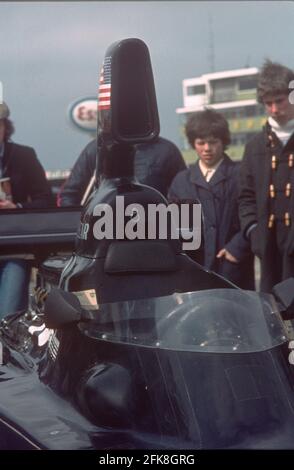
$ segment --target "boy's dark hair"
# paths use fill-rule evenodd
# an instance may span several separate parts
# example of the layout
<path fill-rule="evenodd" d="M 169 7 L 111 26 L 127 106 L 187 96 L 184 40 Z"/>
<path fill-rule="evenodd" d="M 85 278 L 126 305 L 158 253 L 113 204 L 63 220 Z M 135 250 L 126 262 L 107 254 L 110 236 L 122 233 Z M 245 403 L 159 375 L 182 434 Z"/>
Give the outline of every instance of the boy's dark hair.
<path fill-rule="evenodd" d="M 228 123 L 223 115 L 211 109 L 204 109 L 206 110 L 194 113 L 188 118 L 185 128 L 186 135 L 190 145 L 194 148 L 195 139 L 200 138 L 205 138 L 212 137 L 217 138 L 221 140 L 225 149 L 229 145 L 231 141 L 230 137 L 230 133 Z"/>
<path fill-rule="evenodd" d="M 12 134 L 14 133 L 15 129 L 13 124 L 11 120 L 7 118 L 4 118 L 3 121 L 4 121 L 5 129 L 4 140 L 5 142 L 9 141 Z"/>
<path fill-rule="evenodd" d="M 263 103 L 264 98 L 268 95 L 286 94 L 287 96 L 290 92 L 289 85 L 290 81 L 294 80 L 294 72 L 290 69 L 278 63 L 273 62 L 267 59 L 264 63 L 259 74 L 257 89 L 257 98 L 260 103 Z"/>

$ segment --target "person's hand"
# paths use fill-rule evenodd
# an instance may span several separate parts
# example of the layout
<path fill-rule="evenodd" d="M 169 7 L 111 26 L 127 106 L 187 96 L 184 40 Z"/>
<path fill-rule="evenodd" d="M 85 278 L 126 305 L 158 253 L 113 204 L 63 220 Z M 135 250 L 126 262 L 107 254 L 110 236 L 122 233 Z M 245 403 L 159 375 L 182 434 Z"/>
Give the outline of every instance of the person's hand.
<path fill-rule="evenodd" d="M 8 200 L 0 200 L 0 209 L 15 209 L 17 207 L 12 201 Z"/>
<path fill-rule="evenodd" d="M 237 263 L 240 261 L 232 255 L 229 251 L 224 248 L 220 250 L 216 256 L 218 258 L 226 257 L 225 258 L 225 259 L 233 263 Z"/>

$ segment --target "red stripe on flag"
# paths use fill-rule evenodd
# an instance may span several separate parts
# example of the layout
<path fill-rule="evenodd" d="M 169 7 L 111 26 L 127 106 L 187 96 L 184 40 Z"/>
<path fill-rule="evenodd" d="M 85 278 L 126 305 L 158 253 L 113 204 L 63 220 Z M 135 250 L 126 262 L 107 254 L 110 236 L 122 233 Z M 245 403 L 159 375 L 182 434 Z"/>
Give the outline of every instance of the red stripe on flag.
<path fill-rule="evenodd" d="M 112 107 L 109 105 L 99 105 L 98 103 L 98 110 L 108 110 Z"/>

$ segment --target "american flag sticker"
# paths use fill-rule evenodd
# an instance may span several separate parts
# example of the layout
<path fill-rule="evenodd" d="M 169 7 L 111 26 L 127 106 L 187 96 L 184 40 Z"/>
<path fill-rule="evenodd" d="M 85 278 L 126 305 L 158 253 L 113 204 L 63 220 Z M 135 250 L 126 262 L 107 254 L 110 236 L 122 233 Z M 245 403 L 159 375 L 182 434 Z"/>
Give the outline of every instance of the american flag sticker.
<path fill-rule="evenodd" d="M 99 83 L 98 106 L 98 110 L 109 110 L 111 106 L 111 57 L 105 57 L 101 71 Z"/>

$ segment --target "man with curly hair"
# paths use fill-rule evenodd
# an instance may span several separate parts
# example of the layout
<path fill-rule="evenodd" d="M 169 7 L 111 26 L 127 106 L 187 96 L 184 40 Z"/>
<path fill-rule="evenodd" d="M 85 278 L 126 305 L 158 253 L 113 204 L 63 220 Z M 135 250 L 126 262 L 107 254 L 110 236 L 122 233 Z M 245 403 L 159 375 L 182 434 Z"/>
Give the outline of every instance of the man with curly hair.
<path fill-rule="evenodd" d="M 257 90 L 258 101 L 263 104 L 268 115 L 267 121 L 262 131 L 252 138 L 246 146 L 240 173 L 240 197 L 239 201 L 241 225 L 245 235 L 250 240 L 252 250 L 261 260 L 261 290 L 269 292 L 275 284 L 289 277 L 294 276 L 294 107 L 289 96 L 291 92 L 290 84 L 294 79 L 294 71 L 280 64 L 266 60 L 260 72 Z"/>

